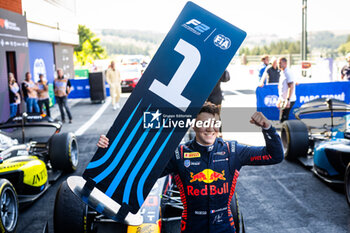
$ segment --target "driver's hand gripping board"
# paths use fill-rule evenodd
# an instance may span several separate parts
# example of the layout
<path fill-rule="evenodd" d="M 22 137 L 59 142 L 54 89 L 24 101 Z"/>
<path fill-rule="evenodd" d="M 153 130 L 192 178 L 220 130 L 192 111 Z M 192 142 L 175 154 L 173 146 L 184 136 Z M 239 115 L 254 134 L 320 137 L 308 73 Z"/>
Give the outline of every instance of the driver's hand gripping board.
<path fill-rule="evenodd" d="M 105 149 L 99 148 L 83 173 L 83 178 L 87 181 L 82 188 L 80 195 L 82 199 L 99 212 L 119 221 L 124 219 L 129 212 L 137 213 L 151 189 L 161 174 L 187 130 L 188 126 L 181 127 L 172 123 L 178 120 L 194 119 L 196 115 L 216 84 L 238 49 L 246 36 L 245 32 L 191 2 L 188 2 L 165 38 L 145 72 L 111 127 L 107 135 L 109 139 L 109 147 Z M 95 197 L 95 203 L 88 202 L 93 189 L 98 192 L 97 196 L 105 195 L 104 197 Z M 107 211 L 111 203 L 115 206 L 112 212 Z M 109 199 L 104 203 L 102 199 Z M 175 117 L 169 120 L 168 116 Z M 113 211 L 118 214 L 114 215 Z"/>

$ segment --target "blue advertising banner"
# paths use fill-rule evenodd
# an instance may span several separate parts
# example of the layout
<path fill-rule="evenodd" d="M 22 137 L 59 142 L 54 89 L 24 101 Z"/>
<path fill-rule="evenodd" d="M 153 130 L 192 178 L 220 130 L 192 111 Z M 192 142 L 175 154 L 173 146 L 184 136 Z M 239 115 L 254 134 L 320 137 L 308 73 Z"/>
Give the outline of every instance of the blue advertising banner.
<path fill-rule="evenodd" d="M 109 139 L 109 147 L 105 149 L 99 148 L 84 172 L 83 177 L 108 196 L 121 205 L 121 212 L 127 212 L 136 213 L 173 154 L 190 125 L 179 124 L 170 126 L 164 123 L 193 119 L 197 114 L 246 36 L 245 32 L 191 2 L 188 2 L 165 38 L 151 62 L 112 126 L 107 135 Z M 99 206 L 97 211 L 103 212 L 104 207 Z"/>
<path fill-rule="evenodd" d="M 87 78 L 85 79 L 70 79 L 71 87 L 71 91 L 68 97 L 69 98 L 90 98 L 90 90 L 89 79 Z"/>
<path fill-rule="evenodd" d="M 296 93 L 297 99 L 290 114 L 289 119 L 295 119 L 293 112 L 293 109 L 300 107 L 303 104 L 315 99 L 322 98 L 334 98 L 345 102 L 346 103 L 350 103 L 350 82 L 327 82 L 323 83 L 310 83 L 300 84 L 296 85 Z M 274 85 L 266 85 L 263 87 L 259 87 L 256 89 L 257 105 L 257 110 L 262 112 L 268 119 L 273 120 L 279 120 L 279 111 L 276 105 L 278 98 L 278 85 L 276 84 Z M 314 114 L 309 118 L 317 118 L 321 116 L 320 114 Z"/>
<path fill-rule="evenodd" d="M 52 43 L 44 42 L 33 41 L 29 41 L 29 56 L 32 78 L 36 83 L 39 79 L 39 74 L 44 74 L 49 83 L 53 83 L 54 77 L 54 60 L 53 47 Z"/>
<path fill-rule="evenodd" d="M 87 78 L 85 79 L 70 79 L 71 85 L 71 91 L 68 97 L 69 98 L 90 98 L 90 88 L 89 79 Z M 106 96 L 109 96 L 109 86 L 106 82 Z"/>

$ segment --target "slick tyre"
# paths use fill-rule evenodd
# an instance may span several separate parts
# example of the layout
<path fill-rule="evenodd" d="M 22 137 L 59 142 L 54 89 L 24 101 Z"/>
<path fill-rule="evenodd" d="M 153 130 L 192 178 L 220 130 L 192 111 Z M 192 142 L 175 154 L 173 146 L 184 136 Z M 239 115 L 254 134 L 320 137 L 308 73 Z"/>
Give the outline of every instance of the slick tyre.
<path fill-rule="evenodd" d="M 17 197 L 17 195 L 14 188 L 10 182 L 8 180 L 4 179 L 0 179 L 0 203 L 1 207 L 0 216 L 0 232 L 7 233 L 11 233 L 16 232 L 17 225 L 18 221 L 19 210 L 18 209 L 19 205 Z"/>
<path fill-rule="evenodd" d="M 304 156 L 306 156 L 308 151 L 309 145 L 309 138 L 307 126 L 301 121 L 299 120 L 288 120 L 283 123 L 281 133 L 281 137 L 283 145 L 284 151 L 284 155 L 286 159 L 291 161 L 295 160 L 299 157 Z"/>
<path fill-rule="evenodd" d="M 345 186 L 344 184 L 345 190 L 345 191 L 347 202 L 350 208 L 350 163 L 349 163 L 346 168 L 344 180 Z"/>
<path fill-rule="evenodd" d="M 78 163 L 78 144 L 75 135 L 72 133 L 63 133 L 61 134 L 56 134 L 51 137 L 49 145 L 49 153 L 51 164 L 54 169 L 61 170 L 68 172 L 72 172 L 76 170 Z"/>
<path fill-rule="evenodd" d="M 231 204 L 230 206 L 233 217 L 235 228 L 237 233 L 239 233 L 244 232 L 244 228 L 243 219 L 242 215 L 239 209 L 239 207 L 237 193 L 234 193 L 233 198 L 232 196 Z"/>
<path fill-rule="evenodd" d="M 93 232 L 89 226 L 88 228 L 88 218 L 87 214 L 88 210 L 88 206 L 81 201 L 78 197 L 74 195 L 68 186 L 67 182 L 65 180 L 60 186 L 57 192 L 54 207 L 54 217 L 53 215 L 54 231 L 56 233 L 67 233 L 71 232 L 78 233 L 86 233 Z"/>

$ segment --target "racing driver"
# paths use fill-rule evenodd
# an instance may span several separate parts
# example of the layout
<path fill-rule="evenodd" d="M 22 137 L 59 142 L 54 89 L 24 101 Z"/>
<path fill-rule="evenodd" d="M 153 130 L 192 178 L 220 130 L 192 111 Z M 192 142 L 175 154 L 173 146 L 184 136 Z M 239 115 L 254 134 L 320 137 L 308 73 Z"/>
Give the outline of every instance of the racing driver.
<path fill-rule="evenodd" d="M 280 163 L 283 159 L 283 151 L 280 138 L 275 129 L 261 112 L 255 112 L 251 117 L 250 122 L 262 128 L 262 132 L 266 143 L 266 147 L 258 147 L 248 146 L 240 144 L 235 141 L 225 141 L 218 137 L 219 128 L 211 127 L 194 127 L 195 135 L 195 139 L 179 146 L 164 171 L 163 176 L 170 174 L 175 175 L 175 181 L 179 189 L 184 208 L 182 215 L 181 226 L 181 232 L 186 233 L 200 232 L 201 233 L 209 232 L 213 233 L 226 232 L 235 232 L 234 222 L 230 207 L 232 197 L 234 194 L 237 180 L 241 167 L 245 165 L 267 165 Z M 197 116 L 197 121 L 215 120 L 219 120 L 218 109 L 214 104 L 205 104 L 202 108 Z M 104 148 L 108 146 L 108 138 L 102 134 L 97 146 Z"/>

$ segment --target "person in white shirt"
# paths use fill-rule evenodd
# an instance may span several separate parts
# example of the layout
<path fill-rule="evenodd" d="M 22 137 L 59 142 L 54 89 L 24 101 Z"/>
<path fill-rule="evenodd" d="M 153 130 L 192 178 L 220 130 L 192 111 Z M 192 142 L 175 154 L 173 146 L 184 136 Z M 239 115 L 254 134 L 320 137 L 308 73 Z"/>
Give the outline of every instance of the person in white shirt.
<path fill-rule="evenodd" d="M 109 85 L 110 89 L 110 95 L 112 99 L 112 101 L 113 109 L 115 110 L 118 108 L 120 108 L 119 102 L 121 93 L 121 80 L 119 71 L 115 68 L 115 64 L 114 61 L 112 61 L 110 66 L 107 71 L 106 76 L 106 80 Z"/>
<path fill-rule="evenodd" d="M 296 100 L 295 89 L 295 82 L 294 77 L 290 70 L 287 66 L 287 59 L 284 57 L 280 57 L 278 63 L 280 71 L 281 69 L 280 76 L 278 87 L 279 98 L 277 102 L 277 106 L 280 110 L 280 122 L 282 123 L 283 121 L 288 120 L 290 111 L 294 104 Z"/>

